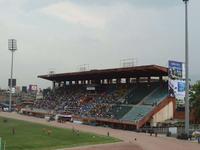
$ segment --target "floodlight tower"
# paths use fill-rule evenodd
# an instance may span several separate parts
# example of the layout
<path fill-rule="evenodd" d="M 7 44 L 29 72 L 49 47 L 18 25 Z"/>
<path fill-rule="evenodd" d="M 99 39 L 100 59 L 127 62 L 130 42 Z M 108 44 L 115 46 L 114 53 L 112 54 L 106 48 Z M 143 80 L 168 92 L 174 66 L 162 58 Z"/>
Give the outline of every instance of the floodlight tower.
<path fill-rule="evenodd" d="M 190 114 L 189 107 L 189 60 L 188 45 L 188 4 L 189 0 L 183 0 L 183 1 L 185 4 L 185 71 L 186 73 L 185 78 L 186 82 L 185 95 L 185 132 L 188 136 L 189 134 L 189 112 Z"/>
<path fill-rule="evenodd" d="M 16 39 L 9 39 L 8 42 L 8 50 L 10 50 L 12 54 L 11 59 L 11 66 L 10 81 L 10 86 L 9 101 L 9 111 L 11 111 L 12 101 L 12 89 L 13 83 L 12 85 L 13 75 L 13 57 L 14 53 L 17 49 L 17 43 Z"/>

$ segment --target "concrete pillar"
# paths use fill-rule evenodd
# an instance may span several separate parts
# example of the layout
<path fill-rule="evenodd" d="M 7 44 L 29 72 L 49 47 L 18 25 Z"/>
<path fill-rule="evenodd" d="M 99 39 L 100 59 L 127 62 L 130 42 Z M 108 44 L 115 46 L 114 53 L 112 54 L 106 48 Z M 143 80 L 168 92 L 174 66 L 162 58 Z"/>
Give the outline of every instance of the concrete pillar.
<path fill-rule="evenodd" d="M 105 80 L 103 78 L 102 80 L 102 84 L 105 84 Z"/>
<path fill-rule="evenodd" d="M 139 84 L 140 80 L 140 77 L 137 77 L 136 80 L 136 84 Z"/>
<path fill-rule="evenodd" d="M 148 77 L 148 83 L 150 84 L 151 81 L 151 77 Z"/>
<path fill-rule="evenodd" d="M 52 89 L 55 89 L 56 84 L 55 86 L 56 82 L 54 80 L 53 82 L 52 86 L 53 84 Z"/>
<path fill-rule="evenodd" d="M 85 80 L 82 81 L 83 85 L 85 85 L 86 84 Z"/>
<path fill-rule="evenodd" d="M 129 84 L 130 82 L 130 78 L 126 78 L 126 84 Z"/>
<path fill-rule="evenodd" d="M 87 84 L 90 84 L 90 80 L 87 80 Z"/>
<path fill-rule="evenodd" d="M 105 79 L 107 80 L 107 84 L 110 84 L 110 79 Z"/>
<path fill-rule="evenodd" d="M 72 81 L 69 81 L 69 85 L 72 85 Z"/>
<path fill-rule="evenodd" d="M 159 81 L 162 85 L 163 79 L 163 77 L 161 75 L 159 78 Z"/>
<path fill-rule="evenodd" d="M 114 83 L 112 78 L 111 80 L 110 78 L 110 84 L 113 84 Z"/>
<path fill-rule="evenodd" d="M 63 87 L 66 87 L 66 81 L 63 81 Z"/>
<path fill-rule="evenodd" d="M 117 84 L 120 84 L 121 82 L 121 78 L 117 78 L 116 81 Z"/>

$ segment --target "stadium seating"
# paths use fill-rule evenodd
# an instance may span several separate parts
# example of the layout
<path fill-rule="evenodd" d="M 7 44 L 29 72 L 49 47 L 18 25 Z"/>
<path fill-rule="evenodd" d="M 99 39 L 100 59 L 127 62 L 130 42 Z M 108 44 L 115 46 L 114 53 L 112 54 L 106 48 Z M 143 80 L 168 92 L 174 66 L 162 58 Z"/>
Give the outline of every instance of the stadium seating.
<path fill-rule="evenodd" d="M 146 98 L 143 102 L 144 105 L 156 105 L 157 104 L 166 97 L 167 97 L 168 93 L 168 92 L 167 88 L 160 87 L 158 88 L 147 97 Z"/>
<path fill-rule="evenodd" d="M 64 112 L 68 113 L 82 116 L 86 117 L 105 118 L 109 119 L 109 118 L 122 120 L 137 121 L 141 119 L 151 111 L 155 105 L 153 104 L 158 103 L 167 95 L 167 86 L 161 87 L 159 83 L 151 83 L 151 85 L 147 83 L 131 84 L 124 84 L 118 85 L 120 84 L 110 85 L 103 85 L 95 91 L 87 91 L 84 85 L 80 85 L 64 87 L 61 87 L 44 95 L 44 100 L 36 100 L 34 103 L 34 108 L 49 110 L 53 110 L 57 112 Z"/>
<path fill-rule="evenodd" d="M 121 120 L 132 121 L 138 121 L 148 114 L 152 109 L 154 107 L 143 105 L 135 105 L 137 106 L 133 106 L 131 110 L 121 118 Z"/>
<path fill-rule="evenodd" d="M 135 105 L 139 103 L 142 99 L 153 91 L 157 86 L 155 85 L 148 86 L 147 84 L 140 84 L 140 85 L 133 87 L 130 89 L 126 97 L 127 101 L 126 102 L 127 104 L 131 104 Z"/>
<path fill-rule="evenodd" d="M 127 106 L 123 105 L 113 105 L 109 112 L 111 114 L 113 114 L 115 119 L 119 119 L 123 117 L 125 114 L 131 110 L 132 106 L 128 106 L 127 104 Z"/>

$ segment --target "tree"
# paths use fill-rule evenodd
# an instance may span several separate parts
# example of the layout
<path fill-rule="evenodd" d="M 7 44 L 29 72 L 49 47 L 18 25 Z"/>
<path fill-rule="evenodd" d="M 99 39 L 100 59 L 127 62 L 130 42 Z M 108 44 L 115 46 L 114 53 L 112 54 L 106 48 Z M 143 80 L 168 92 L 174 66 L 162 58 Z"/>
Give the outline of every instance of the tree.
<path fill-rule="evenodd" d="M 195 84 L 192 86 L 192 90 L 190 92 L 190 104 L 193 109 L 195 118 L 197 119 L 195 120 L 200 120 L 200 81 L 197 81 L 196 84 Z"/>

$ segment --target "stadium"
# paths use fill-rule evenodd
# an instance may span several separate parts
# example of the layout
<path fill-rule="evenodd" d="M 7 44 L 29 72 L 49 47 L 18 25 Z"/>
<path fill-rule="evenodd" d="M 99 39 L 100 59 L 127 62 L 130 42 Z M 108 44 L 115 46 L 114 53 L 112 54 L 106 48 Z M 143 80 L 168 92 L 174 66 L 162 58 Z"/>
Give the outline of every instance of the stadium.
<path fill-rule="evenodd" d="M 0 150 L 162 150 L 200 150 L 200 72 L 198 64 L 200 52 L 198 51 L 199 45 L 199 33 L 196 27 L 200 24 L 198 19 L 200 1 L 193 0 L 190 6 L 189 0 L 169 1 L 125 0 L 64 0 L 22 1 L 0 0 L 0 50 L 4 50 L 6 46 L 8 51 L 0 51 L 0 66 L 1 70 L 0 79 Z M 193 24 L 188 28 L 190 17 Z M 189 34 L 191 29 L 191 46 Z M 188 5 L 192 8 L 189 12 Z"/>
<path fill-rule="evenodd" d="M 155 65 L 150 65 L 148 66 L 142 66 L 123 68 L 100 70 L 93 70 L 89 71 L 59 74 L 55 74 L 39 76 L 39 78 L 49 80 L 53 82 L 53 90 L 56 94 L 50 93 L 47 97 L 47 101 L 36 101 L 34 105 L 38 108 L 42 107 L 44 103 L 48 103 L 47 108 L 55 110 L 58 112 L 64 112 L 69 115 L 72 115 L 72 119 L 80 121 L 84 123 L 93 124 L 103 126 L 109 126 L 114 128 L 129 129 L 137 129 L 146 125 L 156 126 L 156 124 L 173 118 L 175 107 L 175 100 L 168 97 L 168 89 L 167 82 L 163 79 L 168 75 L 167 68 Z M 55 103 L 55 99 L 60 102 Z"/>
<path fill-rule="evenodd" d="M 151 140 L 151 136 L 159 137 L 159 138 L 165 135 L 174 137 L 183 133 L 184 129 L 182 124 L 177 124 L 180 120 L 184 121 L 184 111 L 178 111 L 177 102 L 175 97 L 170 96 L 168 87 L 169 77 L 169 72 L 167 67 L 156 65 L 147 65 L 143 66 L 139 66 L 115 68 L 63 73 L 55 74 L 39 75 L 38 78 L 52 82 L 52 88 L 47 88 L 42 91 L 42 97 L 38 96 L 35 85 L 29 89 L 33 89 L 21 97 L 20 103 L 17 103 L 17 96 L 13 101 L 14 106 L 18 114 L 14 113 L 14 114 L 1 113 L 3 117 L 8 117 L 12 119 L 28 120 L 30 122 L 71 129 L 76 135 L 83 134 L 79 131 L 90 132 L 102 135 L 107 139 L 102 139 L 98 142 L 98 135 L 95 135 L 97 142 L 93 142 L 87 145 L 99 144 L 96 146 L 82 147 L 79 149 L 103 149 L 109 149 L 112 147 L 115 149 L 141 149 L 141 141 L 142 143 L 144 138 L 148 144 Z M 54 129 L 49 129 L 44 131 L 47 135 L 51 135 Z M 190 121 L 195 122 L 194 116 L 191 112 Z M 58 144 L 51 147 L 52 149 L 61 147 L 63 146 Z M 180 142 L 172 142 L 177 148 Z M 117 142 L 116 144 L 108 144 L 102 145 L 99 143 L 112 143 Z M 32 130 L 36 133 L 39 131 L 33 128 Z M 43 130 L 47 128 L 42 126 L 40 130 Z M 90 140 L 89 136 L 82 144 L 88 140 Z M 118 139 L 109 139 L 112 136 Z M 192 145 L 188 144 L 185 149 Z M 195 143 L 192 147 L 197 148 Z M 74 146 L 67 145 L 65 147 L 72 147 Z M 123 134 L 129 136 L 129 138 L 125 136 L 124 138 Z M 140 139 L 140 143 L 135 141 Z M 37 145 L 41 147 L 46 145 Z M 36 98 L 32 95 L 36 94 Z M 151 146 L 154 142 L 150 142 Z M 20 121 L 18 124 L 22 124 L 24 126 Z M 157 145 L 153 145 L 155 148 Z M 119 142 L 121 140 L 124 142 Z"/>

